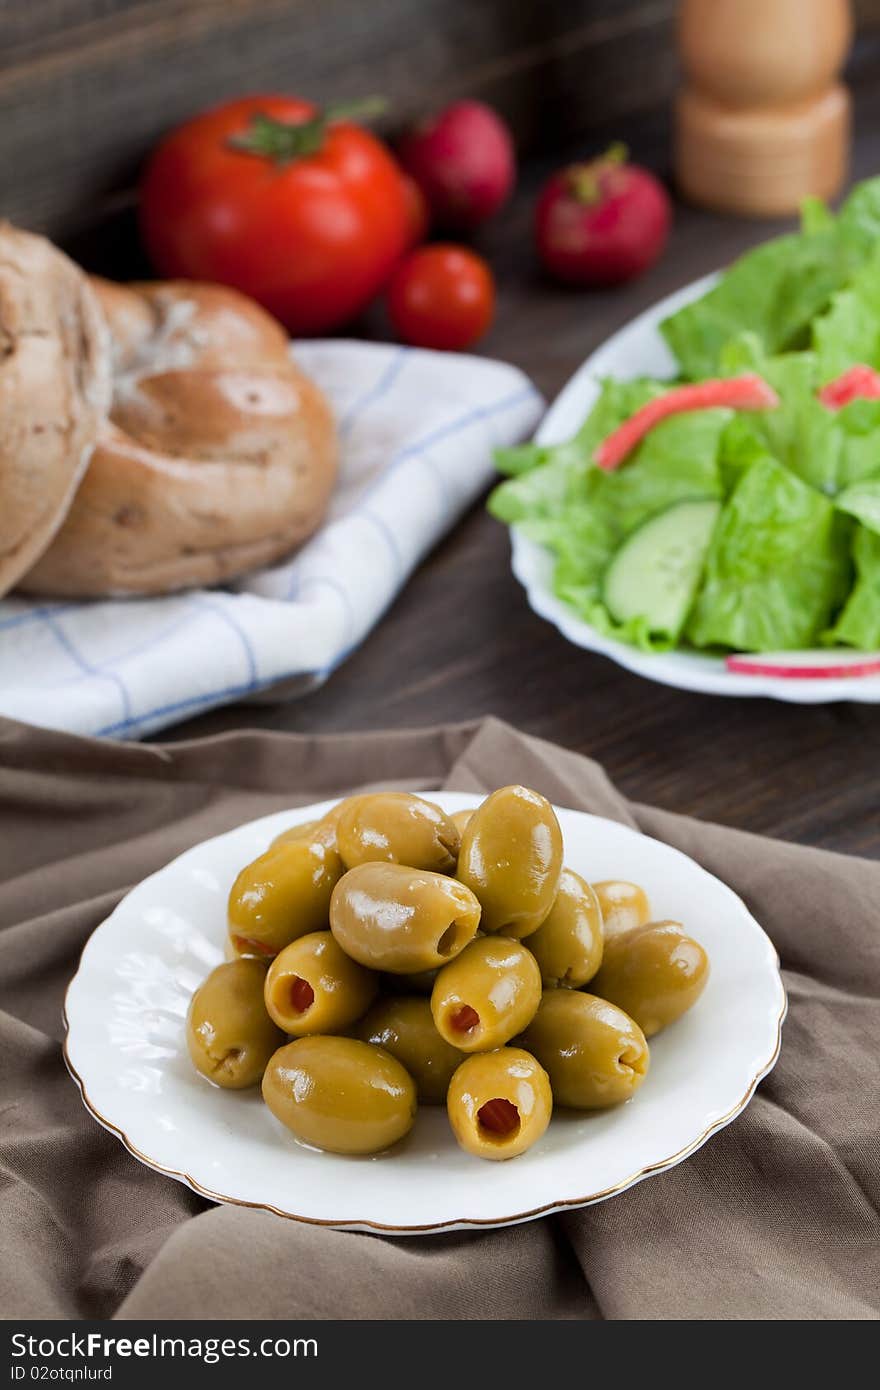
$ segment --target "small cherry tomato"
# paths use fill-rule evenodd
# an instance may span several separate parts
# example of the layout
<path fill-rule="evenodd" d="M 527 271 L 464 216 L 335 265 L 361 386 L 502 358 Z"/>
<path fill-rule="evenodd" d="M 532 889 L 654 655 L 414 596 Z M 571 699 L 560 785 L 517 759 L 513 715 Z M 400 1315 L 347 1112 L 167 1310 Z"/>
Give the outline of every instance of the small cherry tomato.
<path fill-rule="evenodd" d="M 414 251 L 400 262 L 390 281 L 387 299 L 389 314 L 396 333 L 407 343 L 427 348 L 459 350 L 468 347 L 486 332 L 494 315 L 495 291 L 491 270 L 483 258 L 468 249 L 450 244 L 434 244 Z"/>

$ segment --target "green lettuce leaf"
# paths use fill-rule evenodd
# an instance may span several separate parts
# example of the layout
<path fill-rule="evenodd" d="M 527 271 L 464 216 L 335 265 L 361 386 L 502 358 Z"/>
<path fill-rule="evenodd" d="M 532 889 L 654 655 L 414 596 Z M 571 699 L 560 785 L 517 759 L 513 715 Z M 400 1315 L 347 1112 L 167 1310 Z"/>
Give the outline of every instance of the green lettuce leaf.
<path fill-rule="evenodd" d="M 854 540 L 853 551 L 857 575 L 855 585 L 835 626 L 822 637 L 828 643 L 846 644 L 861 650 L 873 651 L 880 649 L 880 534 L 863 526 L 858 526 Z"/>
<path fill-rule="evenodd" d="M 756 334 L 768 353 L 774 354 L 808 345 L 811 322 L 827 308 L 836 292 L 844 289 L 867 259 L 874 257 L 880 234 L 880 177 L 863 182 L 850 194 L 836 219 L 817 199 L 806 200 L 802 213 L 802 231 L 768 241 L 739 258 L 723 275 L 719 283 L 702 298 L 678 311 L 661 324 L 662 332 L 686 376 L 696 380 L 716 373 L 722 350 L 729 339 L 747 330 Z"/>
<path fill-rule="evenodd" d="M 835 294 L 827 311 L 818 317 L 813 324 L 812 341 L 818 360 L 820 385 L 838 376 L 856 363 L 865 363 L 874 367 L 880 366 L 880 254 L 875 253 L 853 278 L 849 286 Z"/>
<path fill-rule="evenodd" d="M 835 291 L 847 284 L 858 264 L 858 252 L 832 228 L 808 234 L 791 234 L 771 241 L 746 254 L 725 273 L 719 283 L 703 297 L 666 319 L 659 327 L 686 377 L 697 379 L 716 375 L 722 350 L 729 339 L 744 331 L 753 331 L 770 354 L 806 345 L 812 319 L 826 307 Z"/>
<path fill-rule="evenodd" d="M 810 351 L 769 356 L 755 334 L 745 333 L 731 340 L 722 351 L 720 365 L 725 376 L 755 370 L 775 388 L 781 402 L 774 410 L 738 414 L 731 426 L 723 451 L 724 461 L 734 463 L 758 451 L 769 452 L 800 478 L 831 499 L 854 482 L 880 473 L 880 401 L 857 400 L 837 411 L 829 409 L 818 400 L 817 391 L 827 377 L 822 371 L 817 353 Z M 880 328 L 880 308 L 878 304 L 878 324 Z"/>
<path fill-rule="evenodd" d="M 581 501 L 558 518 L 552 532 L 546 532 L 544 541 L 556 552 L 554 591 L 600 631 L 646 649 L 667 649 L 675 643 L 650 632 L 641 618 L 623 625 L 615 623 L 601 599 L 604 572 L 623 540 L 644 521 L 678 501 L 720 497 L 722 488 L 718 461 L 720 440 L 733 412 L 721 409 L 671 417 L 655 428 L 628 462 L 610 474 L 593 467 L 583 480 Z"/>
<path fill-rule="evenodd" d="M 688 638 L 698 647 L 725 646 L 744 651 L 766 651 L 813 646 L 847 592 L 850 580 L 849 537 L 851 523 L 839 514 L 827 500 L 767 454 L 755 460 L 742 474 L 719 517 L 707 558 L 705 577 L 687 628 Z"/>
<path fill-rule="evenodd" d="M 880 534 L 880 478 L 875 478 L 853 484 L 838 495 L 835 504 L 838 509 L 854 517 L 868 530 Z"/>
<path fill-rule="evenodd" d="M 489 498 L 488 509 L 498 520 L 523 526 L 535 538 L 545 533 L 543 522 L 549 517 L 555 517 L 584 499 L 584 481 L 593 471 L 592 454 L 599 443 L 652 397 L 666 389 L 662 383 L 639 379 L 629 382 L 605 381 L 595 404 L 581 428 L 571 439 L 556 445 L 542 446 L 533 443 L 494 452 L 496 465 L 510 479 L 494 489 Z"/>
<path fill-rule="evenodd" d="M 651 516 L 678 501 L 723 495 L 719 465 L 720 441 L 734 414 L 725 408 L 672 416 L 653 429 L 622 468 L 607 473 L 590 461 L 596 445 L 646 400 L 668 388 L 665 383 L 645 382 L 626 383 L 608 382 L 588 420 L 573 441 L 550 449 L 546 461 L 500 484 L 489 497 L 489 511 L 501 519 L 555 552 L 554 591 L 599 630 L 648 649 L 672 645 L 646 631 L 641 620 L 622 626 L 613 621 L 601 598 L 601 582 L 608 564 L 624 538 Z"/>
<path fill-rule="evenodd" d="M 857 251 L 864 257 L 871 256 L 880 240 L 880 176 L 861 181 L 853 188 L 837 214 L 837 232 Z"/>

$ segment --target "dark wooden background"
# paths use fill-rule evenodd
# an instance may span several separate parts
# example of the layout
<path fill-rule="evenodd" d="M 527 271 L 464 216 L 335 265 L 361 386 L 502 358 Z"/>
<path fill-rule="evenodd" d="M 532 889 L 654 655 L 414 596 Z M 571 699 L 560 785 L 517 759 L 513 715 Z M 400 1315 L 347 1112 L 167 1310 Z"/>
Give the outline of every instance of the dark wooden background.
<path fill-rule="evenodd" d="M 478 238 L 500 281 L 498 319 L 482 348 L 523 366 L 551 399 L 586 355 L 617 327 L 663 294 L 730 259 L 785 224 L 737 221 L 679 205 L 668 253 L 645 277 L 620 290 L 577 294 L 551 285 L 537 274 L 529 240 L 534 191 L 556 162 L 613 138 L 627 139 L 637 157 L 665 174 L 669 161 L 668 98 L 676 79 L 671 37 L 674 0 L 32 0 L 0 0 L 0 211 L 29 225 L 48 229 L 92 267 L 120 276 L 143 270 L 132 214 L 132 191 L 141 157 L 161 130 L 210 101 L 251 89 L 283 88 L 334 101 L 382 90 L 400 121 L 457 94 L 479 94 L 496 103 L 513 120 L 524 159 L 520 187 L 511 208 Z M 411 726 L 497 714 L 527 730 L 595 756 L 629 796 L 756 831 L 880 857 L 880 711 L 853 703 L 801 708 L 763 700 L 725 699 L 674 691 L 631 676 L 603 658 L 577 650 L 532 614 L 510 573 L 508 534 L 477 506 L 427 560 L 369 639 L 318 693 L 284 706 L 229 707 L 162 735 L 187 737 L 248 725 L 308 732 Z M 880 172 L 880 0 L 866 0 L 858 7 L 862 30 L 849 69 L 856 100 L 855 177 Z M 359 326 L 366 333 L 384 332 L 380 313 Z"/>
<path fill-rule="evenodd" d="M 672 41 L 675 0 L 0 0 L 0 213 L 33 228 L 69 236 L 98 221 L 131 192 L 142 157 L 162 131 L 208 103 L 249 90 L 292 90 L 320 100 L 349 100 L 378 90 L 390 100 L 389 124 L 405 122 L 431 105 L 462 94 L 477 94 L 496 104 L 512 122 L 525 156 L 566 145 L 593 126 L 662 106 L 672 89 L 676 71 Z M 862 27 L 880 24 L 880 0 L 860 0 L 856 7 Z"/>

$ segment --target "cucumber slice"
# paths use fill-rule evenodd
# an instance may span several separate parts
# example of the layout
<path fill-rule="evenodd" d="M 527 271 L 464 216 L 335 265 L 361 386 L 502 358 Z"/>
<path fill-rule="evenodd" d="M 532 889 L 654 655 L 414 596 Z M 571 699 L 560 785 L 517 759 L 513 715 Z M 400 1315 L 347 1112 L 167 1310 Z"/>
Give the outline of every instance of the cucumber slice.
<path fill-rule="evenodd" d="M 682 501 L 651 518 L 628 537 L 611 561 L 604 578 L 603 599 L 611 615 L 620 624 L 639 618 L 645 621 L 650 632 L 677 638 L 683 628 L 697 590 L 713 529 L 720 510 L 720 503 L 715 500 Z"/>

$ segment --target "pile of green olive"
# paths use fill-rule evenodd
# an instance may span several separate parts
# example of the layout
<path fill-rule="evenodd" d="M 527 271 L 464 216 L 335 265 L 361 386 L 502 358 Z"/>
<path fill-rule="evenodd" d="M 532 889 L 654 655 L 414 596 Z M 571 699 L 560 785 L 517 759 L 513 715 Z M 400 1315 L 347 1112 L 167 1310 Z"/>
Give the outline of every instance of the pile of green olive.
<path fill-rule="evenodd" d="M 420 1103 L 446 1105 L 452 1130 L 464 1151 L 489 1159 L 513 1158 L 541 1139 L 555 1104 L 588 1111 L 626 1102 L 643 1083 L 649 1066 L 648 1038 L 680 1017 L 699 998 L 708 977 L 707 953 L 676 922 L 654 921 L 643 889 L 624 880 L 590 884 L 563 863 L 563 837 L 554 811 L 545 797 L 520 785 L 494 791 L 478 808 L 450 816 L 434 803 L 409 793 L 389 792 L 349 797 L 316 822 L 289 828 L 238 874 L 229 897 L 227 958 L 194 992 L 187 1020 L 188 1048 L 196 1069 L 221 1088 L 261 1087 L 272 1114 L 302 1143 L 341 1154 L 380 1153 L 408 1134 Z"/>

